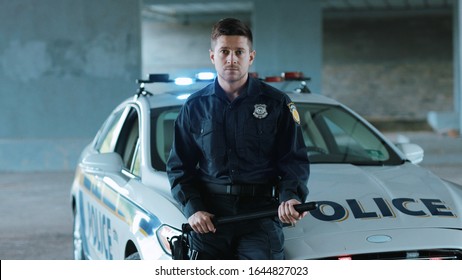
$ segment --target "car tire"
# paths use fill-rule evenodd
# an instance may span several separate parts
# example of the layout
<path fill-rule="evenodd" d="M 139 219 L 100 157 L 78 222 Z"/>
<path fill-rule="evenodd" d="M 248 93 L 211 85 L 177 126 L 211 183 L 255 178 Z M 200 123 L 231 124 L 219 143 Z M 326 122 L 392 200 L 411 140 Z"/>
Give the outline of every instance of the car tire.
<path fill-rule="evenodd" d="M 82 233 L 81 231 L 82 229 L 80 221 L 80 215 L 78 215 L 78 207 L 75 207 L 74 213 L 73 232 L 73 239 L 74 259 L 77 260 L 86 260 L 85 255 L 83 250 L 83 246 Z"/>
<path fill-rule="evenodd" d="M 141 260 L 140 254 L 137 252 L 134 253 L 125 258 L 125 260 Z"/>

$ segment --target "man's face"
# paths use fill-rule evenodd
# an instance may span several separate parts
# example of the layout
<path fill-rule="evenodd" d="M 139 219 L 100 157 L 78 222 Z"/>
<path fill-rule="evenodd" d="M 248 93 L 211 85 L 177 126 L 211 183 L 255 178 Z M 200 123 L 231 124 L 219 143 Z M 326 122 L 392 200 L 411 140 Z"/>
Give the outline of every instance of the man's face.
<path fill-rule="evenodd" d="M 255 57 L 255 51 L 250 50 L 248 39 L 243 36 L 219 36 L 217 39 L 212 50 L 210 50 L 210 58 L 216 69 L 219 79 L 229 83 L 233 83 L 241 81 L 246 81 L 248 71 L 251 64 L 252 64 Z"/>

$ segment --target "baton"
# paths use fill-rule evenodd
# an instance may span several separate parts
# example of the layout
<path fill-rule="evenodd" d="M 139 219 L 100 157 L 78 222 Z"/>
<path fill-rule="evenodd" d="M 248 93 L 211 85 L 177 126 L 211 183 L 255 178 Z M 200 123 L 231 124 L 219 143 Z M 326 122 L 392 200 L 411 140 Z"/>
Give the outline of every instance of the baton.
<path fill-rule="evenodd" d="M 233 216 L 227 216 L 223 217 L 211 218 L 215 226 L 231 223 L 263 218 L 278 216 L 278 208 L 275 209 L 263 210 L 259 211 L 241 214 Z M 295 210 L 300 213 L 314 210 L 318 207 L 316 202 L 308 202 L 306 203 L 298 204 L 294 206 Z M 192 231 L 192 227 L 187 223 L 182 225 L 182 231 L 187 232 Z"/>

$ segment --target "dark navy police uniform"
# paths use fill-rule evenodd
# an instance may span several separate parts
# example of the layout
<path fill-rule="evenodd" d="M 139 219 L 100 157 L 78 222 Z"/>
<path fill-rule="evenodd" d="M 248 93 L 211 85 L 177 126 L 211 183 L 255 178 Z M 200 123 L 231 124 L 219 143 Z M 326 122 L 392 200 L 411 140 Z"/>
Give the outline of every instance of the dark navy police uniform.
<path fill-rule="evenodd" d="M 179 114 L 175 124 L 174 142 L 167 166 L 168 175 L 172 188 L 173 197 L 181 204 L 184 215 L 188 218 L 197 211 L 205 211 L 218 216 L 228 216 L 277 206 L 279 201 L 285 201 L 295 198 L 303 203 L 309 191 L 306 186 L 309 175 L 309 162 L 295 106 L 286 94 L 256 79 L 249 77 L 245 90 L 231 103 L 217 80 L 189 97 Z M 284 240 L 281 224 L 276 217 L 233 224 L 218 226 L 215 233 L 198 234 L 192 233 L 192 248 L 198 251 L 200 259 L 283 259 Z"/>

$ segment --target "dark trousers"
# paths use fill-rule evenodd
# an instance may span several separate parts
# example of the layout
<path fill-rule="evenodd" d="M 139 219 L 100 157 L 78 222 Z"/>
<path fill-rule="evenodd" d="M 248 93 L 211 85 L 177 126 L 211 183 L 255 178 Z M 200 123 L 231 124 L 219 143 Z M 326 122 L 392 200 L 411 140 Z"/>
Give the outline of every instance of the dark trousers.
<path fill-rule="evenodd" d="M 252 220 L 217 226 L 216 233 L 198 234 L 193 232 L 191 240 L 192 249 L 198 251 L 198 259 L 247 259 L 252 260 L 275 259 L 280 260 L 284 259 L 284 236 L 282 230 L 282 224 L 275 217 Z M 277 207 L 277 203 L 274 198 L 264 197 L 243 197 L 227 195 L 206 195 L 205 200 L 209 212 L 218 217 L 229 216 L 254 211 L 260 210 L 271 207 Z"/>

